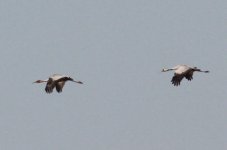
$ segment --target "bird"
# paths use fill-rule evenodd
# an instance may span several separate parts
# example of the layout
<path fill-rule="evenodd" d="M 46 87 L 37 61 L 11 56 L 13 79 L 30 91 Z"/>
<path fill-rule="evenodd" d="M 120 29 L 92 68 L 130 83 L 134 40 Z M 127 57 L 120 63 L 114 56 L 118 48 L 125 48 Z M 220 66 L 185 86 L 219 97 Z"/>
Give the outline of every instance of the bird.
<path fill-rule="evenodd" d="M 169 69 L 162 69 L 162 72 L 173 71 L 175 72 L 173 78 L 172 76 L 172 80 L 171 81 L 174 86 L 179 86 L 181 82 L 184 77 L 188 80 L 191 81 L 193 78 L 193 73 L 196 72 L 200 72 L 207 73 L 211 72 L 207 70 L 205 71 L 202 70 L 197 68 L 198 67 L 190 67 L 187 65 L 178 65 L 174 67 Z"/>
<path fill-rule="evenodd" d="M 37 80 L 34 82 L 32 83 L 45 83 L 46 81 L 46 85 L 45 89 L 46 93 L 50 94 L 51 93 L 52 93 L 54 88 L 56 87 L 56 91 L 59 93 L 61 93 L 66 81 L 71 81 L 79 84 L 83 84 L 84 83 L 80 81 L 76 81 L 72 78 L 68 76 L 64 75 L 56 74 L 51 75 L 48 79 L 44 80 Z"/>

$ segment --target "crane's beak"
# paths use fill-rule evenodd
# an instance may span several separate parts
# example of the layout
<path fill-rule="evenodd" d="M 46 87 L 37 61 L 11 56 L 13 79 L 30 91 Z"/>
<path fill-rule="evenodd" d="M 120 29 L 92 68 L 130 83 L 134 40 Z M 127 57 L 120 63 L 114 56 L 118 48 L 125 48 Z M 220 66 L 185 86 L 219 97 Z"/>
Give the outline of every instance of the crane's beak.
<path fill-rule="evenodd" d="M 164 68 L 160 71 L 162 72 L 166 72 L 166 70 Z"/>

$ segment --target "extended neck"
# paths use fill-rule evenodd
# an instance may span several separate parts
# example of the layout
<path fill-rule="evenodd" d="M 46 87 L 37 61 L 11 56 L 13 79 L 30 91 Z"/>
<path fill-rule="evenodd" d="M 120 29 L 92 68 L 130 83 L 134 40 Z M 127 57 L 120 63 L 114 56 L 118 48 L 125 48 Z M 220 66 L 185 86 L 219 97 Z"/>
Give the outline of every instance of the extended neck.
<path fill-rule="evenodd" d="M 166 72 L 168 71 L 175 70 L 171 68 L 169 69 L 164 68 L 163 70 L 162 68 L 162 72 Z"/>
<path fill-rule="evenodd" d="M 32 83 L 41 83 L 48 82 L 48 80 L 38 80 L 36 81 Z"/>

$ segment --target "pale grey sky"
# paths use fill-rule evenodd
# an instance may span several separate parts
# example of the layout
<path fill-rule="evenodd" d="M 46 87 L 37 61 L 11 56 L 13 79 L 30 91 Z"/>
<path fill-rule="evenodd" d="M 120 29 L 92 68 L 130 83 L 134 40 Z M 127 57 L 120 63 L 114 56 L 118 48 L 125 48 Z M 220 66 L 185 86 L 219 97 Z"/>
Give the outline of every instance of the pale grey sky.
<path fill-rule="evenodd" d="M 7 150 L 103 150 L 208 150 L 227 150 L 227 104 L 226 95 L 227 85 L 226 32 L 227 0 L 171 0 L 61 0 L 38 0 L 34 1 L 26 0 L 0 0 L 0 60 L 2 81 L 1 85 L 0 114 L 0 150 Z M 192 82 L 183 80 L 180 87 L 175 87 L 170 83 L 173 73 L 161 73 L 162 67 L 172 67 L 178 64 L 186 64 L 210 70 L 210 74 L 196 73 Z M 48 94 L 44 92 L 45 84 L 39 85 L 31 84 L 34 80 L 46 78 L 53 73 L 67 74 L 76 79 L 83 81 L 85 85 L 76 85 L 72 83 L 67 83 L 61 94 L 56 93 Z"/>

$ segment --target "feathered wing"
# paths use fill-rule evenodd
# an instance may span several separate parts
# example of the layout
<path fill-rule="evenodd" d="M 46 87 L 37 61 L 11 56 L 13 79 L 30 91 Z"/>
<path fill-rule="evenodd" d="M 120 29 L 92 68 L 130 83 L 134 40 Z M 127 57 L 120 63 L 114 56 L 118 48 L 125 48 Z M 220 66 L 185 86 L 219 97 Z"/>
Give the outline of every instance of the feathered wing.
<path fill-rule="evenodd" d="M 45 90 L 47 93 L 52 93 L 54 88 L 55 88 L 55 81 L 54 83 L 53 79 L 49 78 L 49 80 L 48 80 L 46 85 Z"/>
<path fill-rule="evenodd" d="M 189 72 L 185 74 L 185 78 L 190 81 L 193 79 L 193 71 L 189 71 Z"/>
<path fill-rule="evenodd" d="M 180 85 L 181 80 L 184 78 L 184 75 L 176 74 L 175 72 L 174 76 L 173 76 L 171 81 L 174 86 L 176 86 Z"/>
<path fill-rule="evenodd" d="M 62 92 L 62 90 L 64 86 L 66 81 L 71 80 L 71 78 L 69 77 L 61 77 L 63 78 L 59 78 L 56 82 L 56 89 L 58 93 Z"/>
<path fill-rule="evenodd" d="M 58 93 L 62 92 L 63 86 L 64 88 L 65 82 L 63 81 L 59 82 L 57 82 L 56 85 L 56 89 Z"/>
<path fill-rule="evenodd" d="M 55 81 L 58 82 L 62 82 L 65 81 L 63 82 L 70 80 L 72 78 L 68 77 L 62 77 L 57 80 Z"/>

